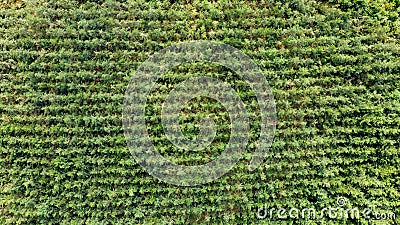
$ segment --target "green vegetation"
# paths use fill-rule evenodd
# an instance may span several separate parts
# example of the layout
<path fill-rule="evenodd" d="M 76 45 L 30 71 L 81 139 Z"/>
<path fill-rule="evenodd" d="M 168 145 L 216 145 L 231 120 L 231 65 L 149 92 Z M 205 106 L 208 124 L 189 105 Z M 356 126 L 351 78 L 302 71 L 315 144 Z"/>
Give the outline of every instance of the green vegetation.
<path fill-rule="evenodd" d="M 400 220 L 322 219 L 313 221 L 273 218 L 257 219 L 257 211 L 260 207 L 311 208 L 336 207 L 336 199 L 341 196 L 348 198 L 348 207 L 368 208 L 394 213 L 400 218 L 400 38 L 399 1 L 345 0 L 311 1 L 302 0 L 268 1 L 224 1 L 218 2 L 196 1 L 114 1 L 41 0 L 37 1 L 3 1 L 0 7 L 0 91 L 0 224 L 206 224 L 397 224 Z M 204 63 L 185 64 L 171 71 L 160 79 L 151 94 L 147 115 L 148 130 L 158 150 L 172 160 L 189 165 L 200 164 L 213 159 L 223 150 L 230 134 L 228 117 L 221 105 L 209 99 L 196 99 L 184 108 L 181 115 L 184 134 L 191 138 L 198 132 L 194 122 L 202 116 L 210 116 L 216 119 L 218 134 L 210 148 L 198 153 L 183 153 L 171 145 L 163 134 L 159 114 L 162 102 L 173 86 L 191 76 L 203 75 L 216 77 L 227 82 L 238 92 L 250 113 L 251 136 L 246 155 L 232 171 L 212 183 L 196 187 L 181 187 L 166 184 L 149 175 L 135 162 L 126 145 L 121 122 L 121 111 L 125 90 L 134 71 L 149 55 L 173 43 L 189 40 L 213 40 L 232 45 L 248 55 L 261 67 L 273 91 L 276 103 L 278 124 L 270 155 L 256 171 L 249 172 L 246 167 L 257 144 L 260 129 L 257 102 L 249 86 L 230 71 L 217 65 Z"/>
<path fill-rule="evenodd" d="M 25 3 L 24 1 L 20 0 L 4 0 L 0 2 L 0 9 L 19 8 L 24 7 Z"/>

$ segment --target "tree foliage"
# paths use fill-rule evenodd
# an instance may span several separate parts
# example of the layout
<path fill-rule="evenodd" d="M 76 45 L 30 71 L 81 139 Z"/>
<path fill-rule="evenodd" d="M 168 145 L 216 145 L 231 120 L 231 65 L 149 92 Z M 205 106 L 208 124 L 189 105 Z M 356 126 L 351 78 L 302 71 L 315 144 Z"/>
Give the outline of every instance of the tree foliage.
<path fill-rule="evenodd" d="M 400 216 L 399 136 L 400 130 L 400 58 L 398 1 L 331 0 L 322 2 L 296 0 L 274 1 L 126 1 L 106 0 L 102 2 L 65 0 L 28 1 L 24 7 L 11 7 L 22 1 L 6 1 L 0 10 L 0 97 L 0 224 L 190 224 L 199 223 L 236 224 L 369 224 L 366 220 L 330 220 L 312 221 L 268 219 L 260 220 L 256 217 L 258 207 L 314 207 L 321 209 L 329 205 L 334 206 L 337 196 L 349 198 L 349 206 L 361 208 L 370 207 L 393 212 Z M 245 169 L 256 145 L 260 130 L 257 104 L 251 89 L 232 72 L 217 65 L 200 63 L 182 65 L 164 76 L 153 89 L 147 112 L 148 131 L 160 153 L 181 163 L 194 164 L 211 160 L 221 152 L 229 136 L 229 126 L 224 109 L 217 103 L 208 99 L 196 99 L 182 110 L 182 128 L 189 137 L 196 134 L 195 122 L 198 117 L 211 115 L 216 118 L 219 133 L 210 148 L 197 154 L 187 154 L 173 147 L 164 136 L 159 116 L 162 101 L 172 87 L 188 77 L 200 75 L 216 77 L 228 83 L 239 93 L 250 113 L 251 134 L 246 155 L 231 172 L 211 183 L 200 187 L 183 187 L 168 185 L 147 174 L 135 161 L 126 146 L 121 123 L 121 110 L 125 90 L 133 71 L 151 54 L 173 43 L 189 40 L 213 40 L 232 45 L 250 56 L 262 69 L 273 91 L 277 107 L 278 125 L 270 156 L 262 166 L 252 173 Z M 395 221 L 383 221 L 391 225 Z"/>

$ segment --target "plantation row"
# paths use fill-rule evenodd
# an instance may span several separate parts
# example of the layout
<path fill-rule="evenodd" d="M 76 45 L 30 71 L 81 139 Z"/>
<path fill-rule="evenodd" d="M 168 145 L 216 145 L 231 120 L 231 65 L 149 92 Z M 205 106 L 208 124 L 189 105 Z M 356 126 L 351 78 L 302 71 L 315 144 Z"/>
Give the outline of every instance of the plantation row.
<path fill-rule="evenodd" d="M 0 111 L 0 224 L 197 224 L 396 224 L 394 220 L 370 221 L 363 219 L 304 221 L 300 220 L 258 219 L 256 214 L 259 207 L 280 208 L 322 208 L 336 205 L 336 199 L 342 196 L 348 199 L 347 208 L 369 208 L 400 215 L 399 143 L 400 123 L 400 23 L 397 2 L 336 0 L 324 1 L 257 1 L 215 2 L 123 1 L 109 0 L 99 3 L 87 1 L 39 1 L 28 2 L 21 7 L 0 9 L 0 88 L 1 92 Z M 212 144 L 201 152 L 186 152 L 174 146 L 165 136 L 160 117 L 163 102 L 174 87 L 191 77 L 202 76 L 217 78 L 231 85 L 245 104 L 249 116 L 250 132 L 246 152 L 234 169 L 215 181 L 202 186 L 184 187 L 169 185 L 151 176 L 138 165 L 128 149 L 122 127 L 122 106 L 127 86 L 136 69 L 152 54 L 175 43 L 191 40 L 212 40 L 232 45 L 250 57 L 262 70 L 272 90 L 276 104 L 277 123 L 274 141 L 265 162 L 253 172 L 247 170 L 260 136 L 260 111 L 254 92 L 247 83 L 231 70 L 212 63 L 190 63 L 176 67 L 161 77 L 151 91 L 146 108 L 147 130 L 157 150 L 170 161 L 185 165 L 201 165 L 219 157 L 229 140 L 231 128 L 228 112 L 217 101 L 205 98 L 194 99 L 182 108 L 180 116 L 182 131 L 187 138 L 194 138 L 199 131 L 196 124 L 201 118 L 210 117 L 216 122 L 217 134 Z"/>

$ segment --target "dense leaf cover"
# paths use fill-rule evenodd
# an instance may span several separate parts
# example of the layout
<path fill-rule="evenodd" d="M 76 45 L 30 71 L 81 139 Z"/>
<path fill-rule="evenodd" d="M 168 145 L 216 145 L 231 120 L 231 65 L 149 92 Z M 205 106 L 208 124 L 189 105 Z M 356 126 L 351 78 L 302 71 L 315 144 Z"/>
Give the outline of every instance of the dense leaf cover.
<path fill-rule="evenodd" d="M 16 6 L 10 3 L 0 9 L 0 73 L 1 79 L 0 124 L 0 224 L 43 224 L 191 224 L 198 223 L 239 224 L 267 223 L 274 224 L 368 224 L 364 219 L 333 220 L 326 218 L 314 221 L 271 218 L 260 220 L 256 214 L 260 207 L 313 207 L 317 209 L 335 205 L 336 199 L 341 196 L 348 198 L 348 207 L 368 208 L 395 213 L 400 218 L 400 83 L 399 2 L 350 0 L 308 1 L 294 0 L 278 1 L 189 2 L 151 1 L 97 1 L 52 0 L 24 2 Z M 210 99 L 194 99 L 181 111 L 183 133 L 192 139 L 198 131 L 195 123 L 204 116 L 212 116 L 217 124 L 217 136 L 210 147 L 201 152 L 187 153 L 175 148 L 163 134 L 160 116 L 162 102 L 174 86 L 187 78 L 200 75 L 218 78 L 228 83 L 237 91 L 250 113 L 250 140 L 244 157 L 232 171 L 212 183 L 195 187 L 184 187 L 169 185 L 147 174 L 135 161 L 127 148 L 121 122 L 121 109 L 126 87 L 136 68 L 151 54 L 173 43 L 190 40 L 215 40 L 234 46 L 252 58 L 264 72 L 275 97 L 278 123 L 274 141 L 266 162 L 252 173 L 246 167 L 257 144 L 260 114 L 254 94 L 249 86 L 230 70 L 212 63 L 192 63 L 179 66 L 162 77 L 152 91 L 146 111 L 148 130 L 158 150 L 166 157 L 176 162 L 188 165 L 202 164 L 215 158 L 223 151 L 230 134 L 230 122 L 227 113 L 219 103 Z M 369 223 L 396 224 L 394 220 L 379 221 L 373 220 Z"/>

